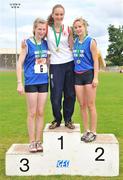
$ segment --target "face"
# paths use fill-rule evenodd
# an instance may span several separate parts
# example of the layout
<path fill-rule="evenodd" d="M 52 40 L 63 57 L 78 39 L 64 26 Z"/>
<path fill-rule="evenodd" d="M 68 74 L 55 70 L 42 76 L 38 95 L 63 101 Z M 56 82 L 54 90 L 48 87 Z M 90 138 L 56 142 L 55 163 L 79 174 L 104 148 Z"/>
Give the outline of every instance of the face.
<path fill-rule="evenodd" d="M 64 16 L 64 9 L 59 7 L 60 8 L 55 8 L 55 9 L 52 15 L 53 18 L 55 23 L 60 24 L 62 23 Z"/>
<path fill-rule="evenodd" d="M 35 35 L 38 39 L 42 39 L 46 34 L 46 29 L 47 31 L 46 24 L 43 24 L 39 23 L 35 29 Z"/>
<path fill-rule="evenodd" d="M 77 35 L 80 36 L 84 36 L 85 34 L 85 28 L 83 24 L 81 23 L 83 22 L 77 21 L 74 23 L 74 29 Z"/>

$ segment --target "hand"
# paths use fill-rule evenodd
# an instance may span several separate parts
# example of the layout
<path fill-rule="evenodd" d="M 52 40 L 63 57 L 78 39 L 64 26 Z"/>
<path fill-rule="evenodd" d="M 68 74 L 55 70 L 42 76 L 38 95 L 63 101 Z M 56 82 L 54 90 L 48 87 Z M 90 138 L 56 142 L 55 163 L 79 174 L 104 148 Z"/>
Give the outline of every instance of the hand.
<path fill-rule="evenodd" d="M 92 82 L 92 86 L 95 87 L 97 87 L 98 83 L 98 79 L 94 78 Z"/>
<path fill-rule="evenodd" d="M 38 64 L 42 65 L 40 64 L 46 64 L 46 58 L 38 58 L 40 59 L 36 59 L 35 63 Z"/>
<path fill-rule="evenodd" d="M 19 83 L 17 87 L 17 92 L 18 90 L 19 95 L 23 95 L 24 93 L 24 88 L 22 84 L 23 83 Z"/>
<path fill-rule="evenodd" d="M 26 40 L 24 39 L 21 43 L 21 48 L 24 49 L 26 48 Z"/>

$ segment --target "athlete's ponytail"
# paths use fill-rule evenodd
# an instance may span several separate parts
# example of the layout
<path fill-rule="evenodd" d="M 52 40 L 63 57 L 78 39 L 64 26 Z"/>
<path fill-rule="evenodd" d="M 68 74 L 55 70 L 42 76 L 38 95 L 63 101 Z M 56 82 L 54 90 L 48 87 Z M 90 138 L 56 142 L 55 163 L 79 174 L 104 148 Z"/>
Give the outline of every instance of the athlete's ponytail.
<path fill-rule="evenodd" d="M 54 20 L 52 16 L 52 14 L 50 14 L 47 20 L 48 25 L 51 26 L 52 26 L 53 23 L 54 25 Z"/>

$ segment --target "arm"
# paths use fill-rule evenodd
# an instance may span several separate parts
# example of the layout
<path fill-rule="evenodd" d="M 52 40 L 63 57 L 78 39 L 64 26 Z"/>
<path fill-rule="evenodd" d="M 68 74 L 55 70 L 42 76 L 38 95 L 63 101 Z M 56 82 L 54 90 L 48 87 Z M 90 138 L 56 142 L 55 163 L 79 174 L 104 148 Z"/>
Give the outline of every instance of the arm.
<path fill-rule="evenodd" d="M 106 63 L 102 56 L 102 55 L 99 49 L 98 50 L 98 57 L 99 65 L 99 69 L 102 68 L 106 67 Z"/>
<path fill-rule="evenodd" d="M 92 84 L 93 87 L 96 87 L 98 84 L 98 74 L 99 68 L 98 55 L 97 45 L 95 40 L 93 40 L 91 44 L 91 50 L 92 56 L 94 63 L 94 78 Z"/>
<path fill-rule="evenodd" d="M 49 69 L 50 66 L 50 55 L 48 55 L 47 60 L 47 65 Z"/>
<path fill-rule="evenodd" d="M 27 52 L 27 48 L 25 47 L 26 48 L 22 48 L 19 56 L 19 61 L 18 59 L 16 74 L 17 72 L 17 84 L 18 82 L 17 86 L 17 90 L 20 95 L 22 95 L 24 93 L 24 89 L 22 81 L 22 68 Z"/>
<path fill-rule="evenodd" d="M 71 27 L 69 30 L 70 31 L 69 34 L 68 41 L 71 51 L 73 47 L 73 41 L 74 43 L 73 36 L 73 32 Z"/>

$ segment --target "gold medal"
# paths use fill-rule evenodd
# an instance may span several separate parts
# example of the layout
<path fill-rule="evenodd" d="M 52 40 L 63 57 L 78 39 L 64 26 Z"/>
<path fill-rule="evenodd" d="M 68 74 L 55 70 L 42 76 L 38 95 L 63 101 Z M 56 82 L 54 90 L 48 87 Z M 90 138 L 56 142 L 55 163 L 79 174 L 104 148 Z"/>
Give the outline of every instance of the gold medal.
<path fill-rule="evenodd" d="M 59 48 L 56 48 L 56 52 L 59 52 Z"/>
<path fill-rule="evenodd" d="M 82 62 L 79 60 L 77 60 L 77 64 L 80 64 Z"/>
<path fill-rule="evenodd" d="M 60 43 L 61 36 L 62 32 L 62 26 L 60 26 L 60 32 L 57 38 L 56 31 L 53 23 L 52 28 L 54 33 L 56 45 L 56 52 L 59 52 L 59 48 L 58 47 Z"/>

